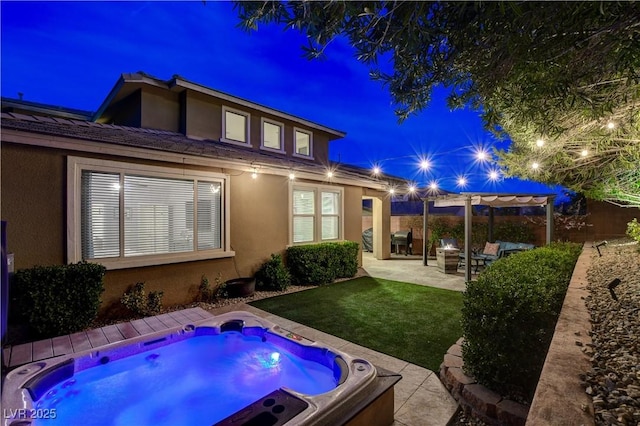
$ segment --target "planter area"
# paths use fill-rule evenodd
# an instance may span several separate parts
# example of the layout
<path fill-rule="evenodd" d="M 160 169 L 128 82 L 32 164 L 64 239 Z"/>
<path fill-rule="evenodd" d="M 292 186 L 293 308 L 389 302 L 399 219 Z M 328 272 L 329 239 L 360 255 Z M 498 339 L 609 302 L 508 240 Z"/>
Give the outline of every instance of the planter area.
<path fill-rule="evenodd" d="M 470 414 L 490 425 L 505 425 L 520 426 L 525 424 L 529 407 L 511 400 L 503 399 L 500 395 L 477 383 L 475 379 L 466 375 L 463 371 L 463 362 L 461 349 L 462 337 L 448 350 L 441 365 L 439 374 L 441 381 L 466 414 Z"/>
<path fill-rule="evenodd" d="M 229 298 L 246 297 L 253 295 L 255 292 L 255 286 L 256 280 L 252 277 L 243 277 L 234 279 L 225 282 L 225 288 L 227 292 Z"/>

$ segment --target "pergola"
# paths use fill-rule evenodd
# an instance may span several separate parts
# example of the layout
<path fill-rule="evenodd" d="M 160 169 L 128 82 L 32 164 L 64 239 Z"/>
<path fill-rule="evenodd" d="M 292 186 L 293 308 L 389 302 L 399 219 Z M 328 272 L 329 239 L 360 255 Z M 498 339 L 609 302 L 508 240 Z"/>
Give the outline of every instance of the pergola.
<path fill-rule="evenodd" d="M 428 203 L 433 199 L 435 207 L 465 206 L 464 228 L 465 232 L 465 245 L 464 249 L 465 265 L 465 281 L 471 281 L 471 264 L 469 260 L 471 256 L 472 216 L 472 206 L 477 205 L 489 206 L 488 239 L 493 242 L 493 235 L 494 207 L 503 207 L 546 206 L 546 243 L 550 244 L 553 239 L 553 202 L 556 196 L 552 194 L 538 195 L 522 194 L 470 193 L 465 192 L 458 194 L 449 194 L 442 196 L 428 197 L 424 198 L 423 227 L 424 231 L 423 264 L 427 265 L 428 248 L 427 247 Z"/>

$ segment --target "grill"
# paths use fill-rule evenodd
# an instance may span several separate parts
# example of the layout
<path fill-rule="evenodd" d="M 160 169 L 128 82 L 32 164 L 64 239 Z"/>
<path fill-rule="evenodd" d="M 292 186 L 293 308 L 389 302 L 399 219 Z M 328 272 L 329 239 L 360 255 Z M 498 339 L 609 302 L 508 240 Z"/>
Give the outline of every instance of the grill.
<path fill-rule="evenodd" d="M 412 253 L 412 231 L 399 231 L 392 234 L 392 245 L 395 249 L 395 253 L 399 254 L 401 245 L 405 250 L 405 256 Z"/>

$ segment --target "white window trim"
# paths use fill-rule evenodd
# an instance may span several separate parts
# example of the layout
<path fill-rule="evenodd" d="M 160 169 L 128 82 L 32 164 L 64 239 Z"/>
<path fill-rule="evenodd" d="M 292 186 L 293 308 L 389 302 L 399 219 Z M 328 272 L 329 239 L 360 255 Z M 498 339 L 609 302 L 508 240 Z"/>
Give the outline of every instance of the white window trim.
<path fill-rule="evenodd" d="M 295 157 L 307 159 L 314 159 L 313 144 L 313 132 L 301 128 L 293 127 L 293 151 L 292 156 Z M 297 153 L 297 149 L 296 132 L 300 132 L 309 135 L 309 149 L 310 155 L 303 155 Z"/>
<path fill-rule="evenodd" d="M 127 173 L 142 174 L 153 177 L 182 179 L 186 178 L 201 179 L 211 179 L 221 182 L 223 190 L 222 227 L 222 248 L 189 252 L 117 258 L 91 259 L 92 262 L 102 264 L 109 270 L 167 264 L 200 260 L 231 257 L 235 256 L 235 252 L 231 250 L 230 239 L 230 179 L 228 174 L 162 167 L 115 161 L 69 156 L 67 160 L 67 259 L 68 263 L 74 263 L 82 260 L 81 233 L 81 175 L 83 170 L 118 173 Z"/>
<path fill-rule="evenodd" d="M 243 146 L 251 146 L 250 127 L 250 123 L 251 117 L 250 113 L 232 108 L 223 105 L 222 110 L 222 131 L 220 141 L 232 144 Z M 247 140 L 244 142 L 226 138 L 226 112 L 231 112 L 240 115 L 244 116 L 246 118 L 245 127 L 245 131 Z"/>
<path fill-rule="evenodd" d="M 260 149 L 276 153 L 285 154 L 284 141 L 284 131 L 285 127 L 283 123 L 267 118 L 261 117 L 261 124 L 260 128 L 261 132 L 261 140 Z M 280 149 L 271 148 L 264 145 L 264 124 L 267 123 L 274 125 L 279 126 L 281 130 L 280 133 Z"/>
<path fill-rule="evenodd" d="M 340 187 L 290 181 L 289 184 L 288 208 L 289 246 L 293 246 L 322 243 L 325 242 L 335 242 L 344 241 L 344 188 Z M 293 193 L 294 189 L 301 189 L 314 191 L 315 197 L 315 211 L 314 216 L 315 220 L 314 235 L 314 240 L 307 242 L 293 242 Z M 327 240 L 322 240 L 322 209 L 321 196 L 322 192 L 335 192 L 340 194 L 339 219 L 339 231 L 337 239 Z"/>

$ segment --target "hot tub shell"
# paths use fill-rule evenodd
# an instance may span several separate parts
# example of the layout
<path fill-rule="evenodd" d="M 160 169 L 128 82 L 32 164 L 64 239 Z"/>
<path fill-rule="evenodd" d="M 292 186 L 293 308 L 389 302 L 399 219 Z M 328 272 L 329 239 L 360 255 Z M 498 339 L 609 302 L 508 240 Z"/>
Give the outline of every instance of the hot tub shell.
<path fill-rule="evenodd" d="M 197 336 L 235 331 L 248 335 L 262 334 L 264 338 L 306 359 L 333 360 L 334 375 L 337 383 L 335 389 L 318 395 L 306 395 L 283 387 L 281 398 L 285 400 L 296 399 L 306 404 L 306 409 L 298 404 L 298 413 L 285 423 L 291 425 L 302 425 L 341 424 L 350 408 L 366 397 L 373 387 L 376 376 L 376 368 L 368 361 L 355 357 L 324 344 L 307 339 L 264 319 L 249 313 L 240 311 L 228 313 L 181 327 L 142 336 L 85 351 L 36 362 L 14 369 L 5 378 L 2 391 L 3 421 L 4 426 L 27 426 L 37 421 L 33 417 L 39 415 L 33 404 L 50 389 L 60 383 L 73 377 L 75 373 L 113 361 L 175 343 Z M 257 416 L 269 410 L 271 417 L 278 417 L 280 413 L 271 412 L 272 408 L 259 400 L 242 414 L 240 411 L 228 417 L 236 416 L 235 424 L 240 425 L 251 420 L 254 415 L 247 415 L 247 411 Z M 272 424 L 283 424 L 279 421 Z"/>

